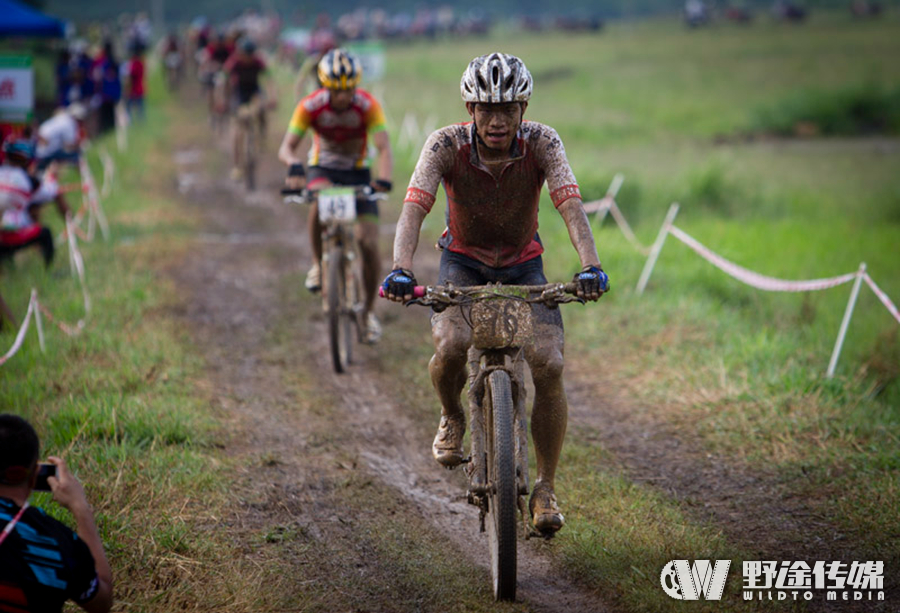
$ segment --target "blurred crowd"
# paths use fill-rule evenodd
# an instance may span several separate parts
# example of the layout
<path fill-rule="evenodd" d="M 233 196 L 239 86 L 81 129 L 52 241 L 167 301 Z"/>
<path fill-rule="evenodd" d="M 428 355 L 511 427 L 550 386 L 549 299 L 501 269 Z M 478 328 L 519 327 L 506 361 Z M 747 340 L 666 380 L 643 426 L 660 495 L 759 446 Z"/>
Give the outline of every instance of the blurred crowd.
<path fill-rule="evenodd" d="M 684 22 L 690 27 L 697 27 L 709 24 L 718 20 L 722 20 L 745 24 L 752 22 L 755 16 L 748 3 L 740 1 L 729 1 L 719 4 L 711 0 L 686 0 L 683 9 Z M 769 9 L 769 13 L 772 19 L 779 22 L 798 23 L 802 22 L 807 18 L 809 10 L 802 0 L 774 0 Z M 881 16 L 883 8 L 879 0 L 851 0 L 848 6 L 852 16 L 859 18 L 872 18 Z"/>
<path fill-rule="evenodd" d="M 125 126 L 129 120 L 143 119 L 146 88 L 146 68 L 144 60 L 153 32 L 146 14 L 139 14 L 131 18 L 121 18 L 115 27 L 102 28 L 93 44 L 79 37 L 64 41 L 59 45 L 53 66 L 55 88 L 52 113 L 39 115 L 29 124 L 3 124 L 0 130 L 0 268 L 9 269 L 16 253 L 36 247 L 48 268 L 52 263 L 56 252 L 53 236 L 42 215 L 43 206 L 52 202 L 64 221 L 71 211 L 61 179 L 68 169 L 80 179 L 82 157 L 85 143 L 100 134 Z M 0 327 L 5 319 L 15 322 L 15 316 L 0 297 Z"/>
<path fill-rule="evenodd" d="M 139 38 L 132 38 L 128 40 L 126 57 L 122 58 L 116 51 L 113 40 L 107 39 L 94 49 L 82 40 L 77 40 L 59 51 L 55 68 L 57 96 L 57 107 L 64 108 L 74 104 L 83 106 L 86 112 L 85 126 L 90 136 L 115 129 L 117 107 L 121 102 L 130 114 L 139 118 L 143 116 L 146 81 L 144 57 L 146 43 Z"/>

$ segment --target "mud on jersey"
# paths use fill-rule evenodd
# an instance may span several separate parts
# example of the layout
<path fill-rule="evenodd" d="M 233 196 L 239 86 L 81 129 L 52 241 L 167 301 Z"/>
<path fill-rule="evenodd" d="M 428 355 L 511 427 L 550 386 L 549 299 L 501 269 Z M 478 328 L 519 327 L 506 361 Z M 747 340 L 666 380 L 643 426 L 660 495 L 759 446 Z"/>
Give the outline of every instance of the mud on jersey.
<path fill-rule="evenodd" d="M 343 170 L 366 167 L 368 134 L 386 130 L 386 122 L 383 110 L 377 100 L 365 90 L 357 88 L 349 109 L 341 111 L 331 108 L 329 91 L 323 88 L 316 91 L 301 100 L 295 110 L 288 128 L 290 132 L 301 137 L 311 128 L 314 132 L 314 142 L 309 154 L 308 165 Z"/>
<path fill-rule="evenodd" d="M 497 176 L 492 174 L 474 146 L 475 130 L 473 122 L 449 126 L 432 133 L 426 142 L 410 182 L 405 201 L 420 206 L 427 212 L 431 211 L 439 183 L 443 183 L 448 199 L 449 250 L 475 259 L 493 268 L 507 267 L 535 258 L 544 251 L 537 238 L 539 198 L 545 180 L 556 208 L 568 199 L 581 196 L 573 173 L 566 157 L 562 141 L 553 128 L 536 122 L 523 121 L 514 141 L 510 159 L 495 164 L 502 167 Z"/>

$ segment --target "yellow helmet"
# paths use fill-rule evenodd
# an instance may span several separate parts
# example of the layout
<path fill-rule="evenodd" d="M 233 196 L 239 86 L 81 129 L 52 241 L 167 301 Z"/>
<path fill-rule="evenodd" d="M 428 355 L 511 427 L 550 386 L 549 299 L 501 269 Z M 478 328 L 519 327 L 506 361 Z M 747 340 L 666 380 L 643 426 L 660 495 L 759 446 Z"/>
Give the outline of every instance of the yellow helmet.
<path fill-rule="evenodd" d="M 338 48 L 326 53 L 318 64 L 318 77 L 323 86 L 330 89 L 338 89 L 343 90 L 355 88 L 361 80 L 362 72 L 362 65 L 355 56 L 342 49 Z"/>

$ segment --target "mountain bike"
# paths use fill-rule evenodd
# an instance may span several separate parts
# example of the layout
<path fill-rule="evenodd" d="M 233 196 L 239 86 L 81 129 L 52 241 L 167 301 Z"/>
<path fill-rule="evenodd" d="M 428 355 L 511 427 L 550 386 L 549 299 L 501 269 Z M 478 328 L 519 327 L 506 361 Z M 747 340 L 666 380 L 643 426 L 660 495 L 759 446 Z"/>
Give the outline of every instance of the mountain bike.
<path fill-rule="evenodd" d="M 525 537 L 532 535 L 526 498 L 529 492 L 524 372 L 524 348 L 534 340 L 531 304 L 542 304 L 555 309 L 560 304 L 582 300 L 575 296 L 577 285 L 557 283 L 531 286 L 495 285 L 463 287 L 445 286 L 417 287 L 412 303 L 442 310 L 451 306 L 460 306 L 464 319 L 472 330 L 472 343 L 468 352 L 469 375 L 468 398 L 470 417 L 470 454 L 464 462 L 469 480 L 468 501 L 479 508 L 480 531 L 488 533 L 494 595 L 497 600 L 514 600 L 516 591 L 517 509 L 521 514 Z"/>
<path fill-rule="evenodd" d="M 165 68 L 166 86 L 171 91 L 176 91 L 180 84 L 182 73 L 182 58 L 180 53 L 176 51 L 166 53 L 163 60 Z"/>
<path fill-rule="evenodd" d="M 229 109 L 229 104 L 227 92 L 227 76 L 221 70 L 205 72 L 198 76 L 207 99 L 210 126 L 214 134 L 219 135 L 223 132 L 228 119 Z"/>
<path fill-rule="evenodd" d="M 365 326 L 362 316 L 364 311 L 359 252 L 353 230 L 356 217 L 356 202 L 358 198 L 387 199 L 387 194 L 373 192 L 369 185 L 356 186 L 335 186 L 316 191 L 283 189 L 281 192 L 286 203 L 318 204 L 318 216 L 323 228 L 322 232 L 323 256 L 322 260 L 323 296 L 323 310 L 326 315 L 332 363 L 336 373 L 344 373 L 352 360 L 354 336 L 357 342 L 362 342 Z"/>
<path fill-rule="evenodd" d="M 238 106 L 235 114 L 236 124 L 235 128 L 241 131 L 239 145 L 241 149 L 242 172 L 246 189 L 252 192 L 255 188 L 256 170 L 262 133 L 261 128 L 262 124 L 261 115 L 262 111 L 260 102 L 255 99 L 250 102 Z"/>

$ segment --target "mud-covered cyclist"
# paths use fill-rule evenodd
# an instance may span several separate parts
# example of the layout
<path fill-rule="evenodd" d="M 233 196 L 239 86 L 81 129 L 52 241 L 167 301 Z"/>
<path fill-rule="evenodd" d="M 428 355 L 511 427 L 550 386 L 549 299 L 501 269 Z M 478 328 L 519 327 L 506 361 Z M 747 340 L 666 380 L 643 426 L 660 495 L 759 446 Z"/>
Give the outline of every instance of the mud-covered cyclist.
<path fill-rule="evenodd" d="M 378 101 L 358 85 L 362 76 L 362 66 L 355 56 L 342 49 L 333 49 L 325 54 L 318 64 L 318 76 L 323 87 L 302 99 L 297 106 L 279 150 L 279 159 L 288 166 L 287 187 L 291 189 L 307 188 L 316 190 L 333 185 L 370 185 L 375 191 L 390 192 L 393 161 L 384 113 Z M 363 318 L 366 328 L 364 340 L 369 343 L 376 343 L 381 337 L 381 326 L 373 310 L 381 273 L 378 245 L 378 207 L 375 199 L 357 200 L 356 237 L 361 251 L 365 297 Z M 310 211 L 308 223 L 310 239 L 313 248 L 314 262 L 307 275 L 306 288 L 314 292 L 321 288 L 322 228 L 314 205 Z M 369 135 L 378 153 L 374 176 L 366 165 Z M 304 137 L 310 129 L 315 136 L 311 147 Z M 308 167 L 303 164 L 308 150 Z"/>
<path fill-rule="evenodd" d="M 541 256 L 543 248 L 537 233 L 539 197 L 546 181 L 552 201 L 563 218 L 583 268 L 575 276 L 579 298 L 596 301 L 608 288 L 608 276 L 603 272 L 575 178 L 566 157 L 563 144 L 555 130 L 543 124 L 522 120 L 533 88 L 532 76 L 519 58 L 498 52 L 473 59 L 461 79 L 461 93 L 472 121 L 439 129 L 425 143 L 406 195 L 395 238 L 393 269 L 383 283 L 386 297 L 398 302 L 411 300 L 416 280 L 411 270 L 422 222 L 433 206 L 438 185 L 442 182 L 448 197 L 448 227 L 439 244 L 443 247 L 438 283 L 466 286 L 494 283 L 533 285 L 546 283 Z M 555 533 L 565 523 L 554 493 L 554 481 L 567 423 L 567 405 L 563 382 L 563 325 L 559 309 L 534 305 L 535 342 L 524 351 L 536 388 L 531 431 L 537 460 L 537 477 L 529 504 L 534 528 L 544 533 Z M 429 364 L 432 381 L 442 403 L 442 415 L 432 451 L 437 462 L 451 468 L 463 462 L 464 413 L 460 398 L 466 379 L 466 358 L 472 332 L 458 307 L 451 307 L 431 318 L 435 353 Z"/>

